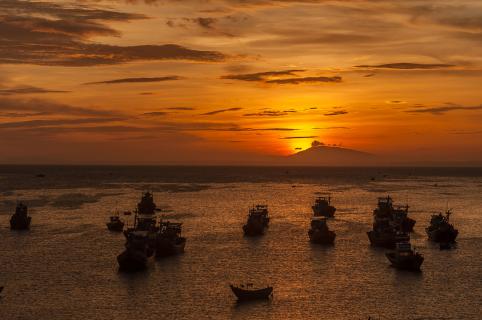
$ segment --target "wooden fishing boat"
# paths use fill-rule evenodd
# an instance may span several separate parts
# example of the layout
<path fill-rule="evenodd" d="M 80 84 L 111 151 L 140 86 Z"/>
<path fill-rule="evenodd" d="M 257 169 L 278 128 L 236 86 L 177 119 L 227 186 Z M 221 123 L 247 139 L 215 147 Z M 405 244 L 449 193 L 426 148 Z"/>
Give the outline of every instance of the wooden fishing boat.
<path fill-rule="evenodd" d="M 249 284 L 236 286 L 231 284 L 230 287 L 233 292 L 238 299 L 243 301 L 248 300 L 257 300 L 268 299 L 272 297 L 273 291 L 273 287 L 269 286 L 264 288 L 255 288 L 252 283 L 247 283 Z"/>

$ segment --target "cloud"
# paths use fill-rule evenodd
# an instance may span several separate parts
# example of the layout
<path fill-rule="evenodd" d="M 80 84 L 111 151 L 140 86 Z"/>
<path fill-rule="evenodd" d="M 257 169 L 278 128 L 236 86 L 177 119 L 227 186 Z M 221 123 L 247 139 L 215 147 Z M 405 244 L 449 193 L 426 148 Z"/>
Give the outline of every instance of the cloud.
<path fill-rule="evenodd" d="M 283 137 L 279 139 L 306 139 L 317 138 L 317 136 L 289 136 L 287 137 Z"/>
<path fill-rule="evenodd" d="M 324 145 L 326 144 L 317 140 L 315 140 L 311 143 L 311 147 L 325 146 Z"/>
<path fill-rule="evenodd" d="M 266 81 L 266 83 L 279 84 L 291 84 L 310 83 L 314 83 L 318 82 L 323 83 L 338 83 L 342 81 L 342 79 L 340 76 L 326 77 L 321 76 L 319 77 L 304 77 L 298 78 L 278 79 L 270 80 Z"/>
<path fill-rule="evenodd" d="M 94 82 L 90 82 L 84 84 L 86 85 L 101 84 L 110 84 L 131 83 L 140 83 L 159 82 L 177 80 L 181 80 L 181 77 L 177 76 L 166 76 L 162 77 L 153 77 L 145 78 L 147 77 L 137 78 L 126 78 L 110 80 Z"/>
<path fill-rule="evenodd" d="M 449 134 L 456 135 L 477 135 L 482 134 L 482 130 L 477 130 L 469 131 L 457 130 L 459 131 L 455 131 L 449 132 Z"/>
<path fill-rule="evenodd" d="M 290 45 L 288 46 L 301 45 L 309 45 L 327 43 L 332 44 L 352 44 L 372 42 L 379 40 L 375 37 L 369 36 L 363 34 L 343 33 L 326 33 L 319 35 L 311 35 L 301 36 L 295 32 L 298 30 L 293 30 L 288 34 L 269 39 L 257 40 L 250 42 L 251 45 L 262 46 L 272 46 L 276 47 Z"/>
<path fill-rule="evenodd" d="M 196 110 L 195 108 L 191 107 L 170 107 L 166 109 L 171 110 L 186 111 Z"/>
<path fill-rule="evenodd" d="M 354 66 L 358 68 L 381 69 L 400 69 L 404 70 L 421 69 L 437 69 L 454 67 L 456 65 L 446 64 L 431 64 L 411 63 L 388 63 L 390 64 L 368 65 L 360 65 Z"/>
<path fill-rule="evenodd" d="M 246 74 L 234 74 L 226 75 L 221 77 L 222 79 L 226 79 L 246 81 L 264 81 L 268 78 L 272 77 L 287 76 L 294 76 L 299 72 L 303 72 L 306 70 L 294 69 L 290 69 L 292 70 L 272 71 L 265 72 Z"/>
<path fill-rule="evenodd" d="M 275 110 L 266 110 L 261 112 L 255 113 L 251 113 L 245 114 L 242 116 L 249 117 L 255 116 L 262 117 L 276 117 L 283 116 L 287 115 L 291 113 L 295 113 L 298 111 L 294 110 L 285 110 L 281 111 Z"/>
<path fill-rule="evenodd" d="M 239 108 L 235 107 L 237 108 L 233 108 L 221 109 L 204 113 L 200 114 L 203 115 L 215 115 L 221 113 L 227 112 L 234 111 L 242 110 L 242 108 Z"/>
<path fill-rule="evenodd" d="M 154 111 L 156 112 L 147 112 L 142 114 L 142 115 L 152 117 L 163 116 L 168 114 L 168 112 L 158 111 Z"/>
<path fill-rule="evenodd" d="M 453 104 L 448 104 L 446 105 L 437 107 L 423 108 L 419 108 L 408 110 L 404 112 L 416 114 L 429 113 L 435 115 L 442 115 L 448 112 L 455 111 L 463 110 L 464 111 L 471 111 L 482 110 L 482 105 L 476 106 L 464 106 Z"/>
<path fill-rule="evenodd" d="M 337 111 L 333 111 L 328 113 L 323 114 L 326 116 L 332 116 L 343 115 L 348 113 L 348 111 L 344 110 L 335 110 Z"/>
<path fill-rule="evenodd" d="M 146 19 L 143 15 L 100 9 L 94 9 L 84 5 L 77 5 L 46 2 L 35 2 L 15 0 L 1 0 L 0 5 L 0 64 L 31 64 L 51 66 L 89 66 L 118 64 L 136 61 L 163 60 L 175 60 L 213 62 L 224 61 L 227 55 L 214 51 L 195 50 L 174 44 L 121 46 L 91 42 L 90 38 L 96 36 L 120 36 L 118 32 L 109 27 L 106 23 L 114 21 L 127 22 L 139 19 Z"/>
<path fill-rule="evenodd" d="M 0 89 L 0 95 L 5 96 L 15 95 L 28 94 L 33 94 L 54 93 L 67 93 L 70 91 L 53 90 L 45 89 L 31 86 L 27 86 L 25 87 L 21 87 L 5 89 Z"/>
<path fill-rule="evenodd" d="M 13 112 L 21 114 L 22 113 L 40 113 L 43 115 L 51 114 L 60 115 L 92 116 L 116 116 L 120 115 L 118 112 L 96 108 L 92 108 L 78 107 L 59 103 L 41 99 L 26 99 L 0 98 L 0 112 Z"/>
<path fill-rule="evenodd" d="M 43 120 L 45 119 L 23 121 L 15 122 L 8 122 L 0 123 L 0 128 L 4 129 L 9 128 L 33 128 L 44 127 L 57 126 L 77 124 L 96 124 L 100 123 L 120 121 L 125 120 L 125 118 L 79 118 L 77 119 L 55 119 Z"/>
<path fill-rule="evenodd" d="M 217 19 L 216 18 L 208 17 L 197 17 L 199 18 L 189 19 L 189 20 L 194 22 L 198 25 L 203 28 L 209 29 L 213 29 L 213 23 L 214 25 L 217 21 Z"/>

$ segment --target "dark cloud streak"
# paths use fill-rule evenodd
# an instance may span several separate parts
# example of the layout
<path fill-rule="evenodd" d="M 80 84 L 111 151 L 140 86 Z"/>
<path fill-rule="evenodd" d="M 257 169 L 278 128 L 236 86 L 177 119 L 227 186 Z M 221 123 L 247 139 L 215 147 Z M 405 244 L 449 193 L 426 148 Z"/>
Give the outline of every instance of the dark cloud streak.
<path fill-rule="evenodd" d="M 153 77 L 145 78 L 147 77 L 137 78 L 126 78 L 110 80 L 105 81 L 91 82 L 85 83 L 85 85 L 104 84 L 112 84 L 133 83 L 142 83 L 157 82 L 170 81 L 183 79 L 181 77 L 177 76 L 165 76 L 163 77 Z"/>

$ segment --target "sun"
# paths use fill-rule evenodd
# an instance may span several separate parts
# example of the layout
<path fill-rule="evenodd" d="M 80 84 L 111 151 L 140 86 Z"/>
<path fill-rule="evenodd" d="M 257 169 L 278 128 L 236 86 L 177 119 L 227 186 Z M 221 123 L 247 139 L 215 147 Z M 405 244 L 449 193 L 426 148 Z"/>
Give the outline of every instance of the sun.
<path fill-rule="evenodd" d="M 299 123 L 297 124 L 293 124 L 292 127 L 297 128 L 296 134 L 289 136 L 285 137 L 286 145 L 286 149 L 289 149 L 289 153 L 294 153 L 302 151 L 307 149 L 311 147 L 311 143 L 315 140 L 320 140 L 321 138 L 318 131 L 315 126 L 311 123 Z"/>

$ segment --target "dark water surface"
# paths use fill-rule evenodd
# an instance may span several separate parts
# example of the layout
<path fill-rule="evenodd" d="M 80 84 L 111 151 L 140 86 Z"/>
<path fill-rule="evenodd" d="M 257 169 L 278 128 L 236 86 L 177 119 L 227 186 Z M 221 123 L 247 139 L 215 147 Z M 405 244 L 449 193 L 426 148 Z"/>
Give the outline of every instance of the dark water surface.
<path fill-rule="evenodd" d="M 455 168 L 255 168 L 220 167 L 68 167 L 0 166 L 0 286 L 5 286 L 0 303 L 0 319 L 231 319 L 367 319 L 370 314 L 375 319 L 481 319 L 482 277 L 482 170 L 478 168 L 459 169 Z M 132 275 L 118 274 L 116 257 L 123 249 L 124 235 L 109 233 L 105 226 L 106 218 L 115 210 L 133 209 L 144 190 L 154 190 L 155 202 L 164 210 L 164 217 L 184 222 L 184 234 L 188 239 L 185 255 L 150 262 L 148 272 Z M 396 202 L 409 203 L 412 217 L 418 220 L 411 240 L 426 258 L 420 274 L 402 272 L 390 267 L 383 250 L 370 247 L 366 234 L 370 227 L 377 196 L 393 195 Z M 330 193 L 338 210 L 329 227 L 338 233 L 334 247 L 310 246 L 307 235 L 312 203 L 317 192 Z M 460 231 L 456 250 L 444 251 L 426 241 L 425 229 L 433 211 L 443 211 L 448 206 L 454 210 L 452 221 Z M 251 204 L 268 203 L 272 219 L 266 235 L 257 239 L 243 238 L 241 227 Z M 273 301 L 237 304 L 228 283 L 241 281 L 272 284 L 275 288 Z M 31 232 L 9 231 L 8 220 L 18 198 L 30 205 L 33 220 Z"/>

